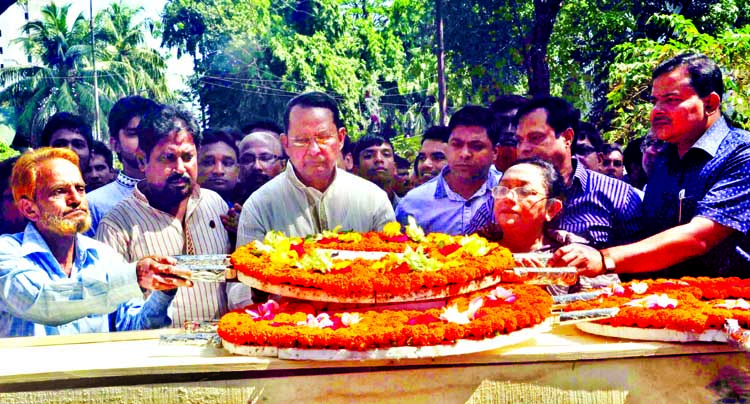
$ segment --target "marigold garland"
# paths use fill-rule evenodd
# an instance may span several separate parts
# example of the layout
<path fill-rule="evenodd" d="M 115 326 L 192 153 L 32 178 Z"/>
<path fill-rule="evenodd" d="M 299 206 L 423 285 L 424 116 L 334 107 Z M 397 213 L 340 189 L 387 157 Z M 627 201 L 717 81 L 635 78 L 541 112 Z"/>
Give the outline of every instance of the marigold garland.
<path fill-rule="evenodd" d="M 595 300 L 576 302 L 566 307 L 565 311 L 587 310 L 599 308 L 620 307 L 619 313 L 614 317 L 597 321 L 599 323 L 615 326 L 666 329 L 696 333 L 700 333 L 712 329 L 722 329 L 726 318 L 736 318 L 742 327 L 750 327 L 750 311 L 738 308 L 732 309 L 716 307 L 727 299 L 750 299 L 750 279 L 729 278 L 685 277 L 678 280 L 661 279 L 640 281 L 647 284 L 648 288 L 644 294 L 635 294 L 630 287 L 634 282 L 624 284 L 620 293 L 606 294 Z M 652 309 L 626 306 L 627 302 L 653 294 L 665 294 L 671 298 L 678 300 L 679 304 L 674 308 L 656 308 Z"/>
<path fill-rule="evenodd" d="M 218 333 L 225 340 L 236 345 L 263 346 L 275 346 L 281 348 L 303 348 L 363 350 L 401 346 L 428 346 L 454 343 L 460 339 L 480 340 L 542 323 L 550 314 L 552 299 L 544 290 L 536 286 L 518 284 L 507 286 L 517 296 L 513 302 L 499 301 L 490 302 L 486 299 L 488 291 L 481 291 L 449 300 L 446 305 L 457 305 L 460 310 L 466 310 L 473 299 L 483 297 L 486 303 L 478 310 L 470 323 L 462 325 L 440 320 L 441 309 L 430 309 L 425 311 L 384 309 L 359 312 L 359 322 L 345 327 L 341 320 L 343 313 L 328 313 L 335 325 L 331 327 L 317 328 L 297 324 L 306 321 L 309 313 L 315 316 L 322 314 L 312 312 L 310 304 L 290 304 L 271 319 L 253 318 L 248 312 L 255 310 L 257 305 L 233 311 L 223 316 L 219 322 Z"/>
<path fill-rule="evenodd" d="M 444 267 L 436 271 L 418 272 L 403 262 L 399 263 L 390 255 L 375 261 L 358 258 L 350 261 L 348 266 L 325 272 L 308 270 L 274 260 L 267 254 L 260 252 L 252 243 L 238 248 L 230 257 L 234 268 L 246 275 L 267 283 L 317 289 L 332 295 L 347 297 L 371 296 L 375 293 L 398 295 L 410 294 L 422 290 L 463 284 L 497 274 L 514 267 L 513 255 L 506 249 L 494 243 L 489 243 L 489 253 L 483 256 L 474 256 L 464 249 L 443 248 L 450 245 L 460 244 L 462 238 L 437 233 L 429 234 L 426 241 L 419 243 L 411 241 L 386 241 L 394 238 L 381 232 L 369 232 L 355 238 L 345 236 L 351 233 L 329 233 L 323 239 L 307 238 L 302 245 L 292 242 L 290 249 L 295 254 L 308 254 L 319 248 L 362 251 L 404 252 L 407 246 L 413 249 L 422 248 L 431 258 L 443 263 Z M 444 256 L 440 251 L 451 252 Z"/>

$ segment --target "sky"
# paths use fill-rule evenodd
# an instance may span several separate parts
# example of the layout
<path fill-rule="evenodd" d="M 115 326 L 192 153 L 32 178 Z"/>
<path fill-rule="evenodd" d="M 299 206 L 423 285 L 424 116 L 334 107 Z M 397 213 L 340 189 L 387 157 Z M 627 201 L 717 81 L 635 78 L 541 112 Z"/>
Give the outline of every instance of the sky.
<path fill-rule="evenodd" d="M 174 90 L 183 90 L 188 88 L 185 81 L 192 72 L 193 62 L 191 56 L 184 56 L 178 59 L 176 56 L 176 50 L 160 49 L 160 39 L 156 39 L 147 34 L 147 44 L 154 48 L 159 48 L 162 54 L 169 55 L 167 76 L 168 86 Z M 127 0 L 123 2 L 131 7 L 142 7 L 143 11 L 136 17 L 143 21 L 147 18 L 159 21 L 161 12 L 167 0 Z M 69 15 L 73 17 L 81 13 L 88 19 L 89 17 L 89 1 L 85 0 L 69 0 L 72 4 Z M 95 14 L 102 9 L 106 8 L 117 0 L 93 0 L 93 10 Z M 66 0 L 57 0 L 60 5 Z"/>

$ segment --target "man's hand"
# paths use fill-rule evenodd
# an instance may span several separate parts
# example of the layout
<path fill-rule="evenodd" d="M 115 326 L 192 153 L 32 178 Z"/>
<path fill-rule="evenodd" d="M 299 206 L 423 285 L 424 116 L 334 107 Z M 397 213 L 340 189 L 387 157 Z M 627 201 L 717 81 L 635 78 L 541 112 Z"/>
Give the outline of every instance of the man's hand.
<path fill-rule="evenodd" d="M 242 206 L 235 203 L 233 207 L 229 208 L 228 212 L 224 215 L 219 215 L 223 225 L 228 232 L 233 233 L 237 233 L 239 218 L 240 214 L 242 210 Z"/>
<path fill-rule="evenodd" d="M 554 253 L 548 264 L 551 267 L 575 267 L 580 275 L 591 277 L 598 276 L 604 272 L 601 252 L 592 247 L 581 244 L 570 244 L 561 247 Z"/>
<path fill-rule="evenodd" d="M 190 280 L 190 270 L 175 267 L 176 261 L 173 257 L 162 257 L 152 256 L 146 257 L 138 261 L 136 265 L 136 273 L 139 285 L 144 289 L 153 290 L 167 290 L 174 289 L 178 287 L 189 287 L 194 284 Z"/>

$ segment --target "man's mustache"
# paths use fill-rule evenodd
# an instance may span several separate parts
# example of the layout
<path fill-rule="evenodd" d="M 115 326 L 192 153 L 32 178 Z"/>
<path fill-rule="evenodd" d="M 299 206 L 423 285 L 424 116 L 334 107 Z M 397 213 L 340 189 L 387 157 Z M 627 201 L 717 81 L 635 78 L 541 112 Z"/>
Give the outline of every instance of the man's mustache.
<path fill-rule="evenodd" d="M 181 181 L 185 181 L 189 183 L 193 182 L 192 181 L 191 177 L 189 175 L 185 174 L 172 174 L 167 178 L 166 182 L 171 183 L 176 183 Z"/>

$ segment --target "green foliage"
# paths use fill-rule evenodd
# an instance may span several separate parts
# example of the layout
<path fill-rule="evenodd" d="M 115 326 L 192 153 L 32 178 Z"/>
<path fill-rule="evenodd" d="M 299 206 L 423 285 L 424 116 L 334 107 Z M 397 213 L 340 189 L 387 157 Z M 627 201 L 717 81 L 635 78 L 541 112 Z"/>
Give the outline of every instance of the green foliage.
<path fill-rule="evenodd" d="M 11 157 L 17 156 L 19 153 L 8 145 L 2 142 L 0 142 L 0 161 L 2 161 Z"/>
<path fill-rule="evenodd" d="M 281 119 L 286 102 L 299 93 L 314 90 L 324 91 L 337 99 L 350 135 L 355 139 L 367 132 L 381 132 L 387 128 L 399 131 L 403 128 L 414 129 L 417 125 L 410 121 L 399 121 L 412 109 L 426 120 L 432 117 L 427 111 L 435 104 L 436 86 L 432 85 L 437 70 L 431 48 L 431 4 L 426 1 L 369 1 L 363 4 L 336 0 L 299 1 L 287 0 L 278 2 L 233 0 L 172 0 L 166 6 L 163 13 L 163 44 L 194 57 L 196 74 L 192 81 L 194 93 L 204 107 L 209 126 L 242 125 L 254 119 Z"/>
<path fill-rule="evenodd" d="M 650 94 L 651 72 L 659 63 L 676 55 L 688 51 L 700 52 L 710 57 L 723 68 L 725 86 L 727 90 L 722 101 L 723 111 L 738 127 L 750 128 L 750 72 L 746 68 L 750 62 L 750 25 L 741 29 L 726 31 L 714 36 L 699 32 L 693 23 L 681 16 L 673 15 L 657 15 L 652 18 L 652 23 L 665 29 L 670 34 L 661 41 L 646 39 L 640 39 L 632 43 L 625 43 L 615 47 L 616 57 L 610 68 L 610 91 L 607 95 L 610 110 L 613 114 L 612 129 L 603 134 L 610 141 L 624 141 L 645 135 L 650 127 L 649 118 L 651 107 L 647 100 Z"/>
<path fill-rule="evenodd" d="M 28 54 L 40 60 L 40 66 L 14 66 L 0 69 L 0 104 L 13 106 L 17 117 L 17 132 L 28 138 L 36 145 L 37 138 L 49 116 L 61 111 L 73 112 L 82 116 L 89 122 L 94 123 L 95 100 L 93 83 L 94 75 L 88 22 L 80 14 L 74 18 L 72 24 L 67 23 L 70 4 L 58 7 L 54 2 L 41 8 L 41 19 L 26 23 L 22 29 L 27 35 L 19 40 Z M 95 50 L 100 109 L 99 114 L 102 133 L 106 139 L 106 116 L 113 103 L 122 96 L 133 94 L 142 94 L 163 101 L 172 97 L 167 89 L 165 76 L 166 64 L 162 56 L 157 52 L 144 46 L 143 31 L 146 27 L 133 21 L 139 10 L 130 8 L 122 2 L 113 4 L 95 17 L 95 33 L 97 40 Z"/>

